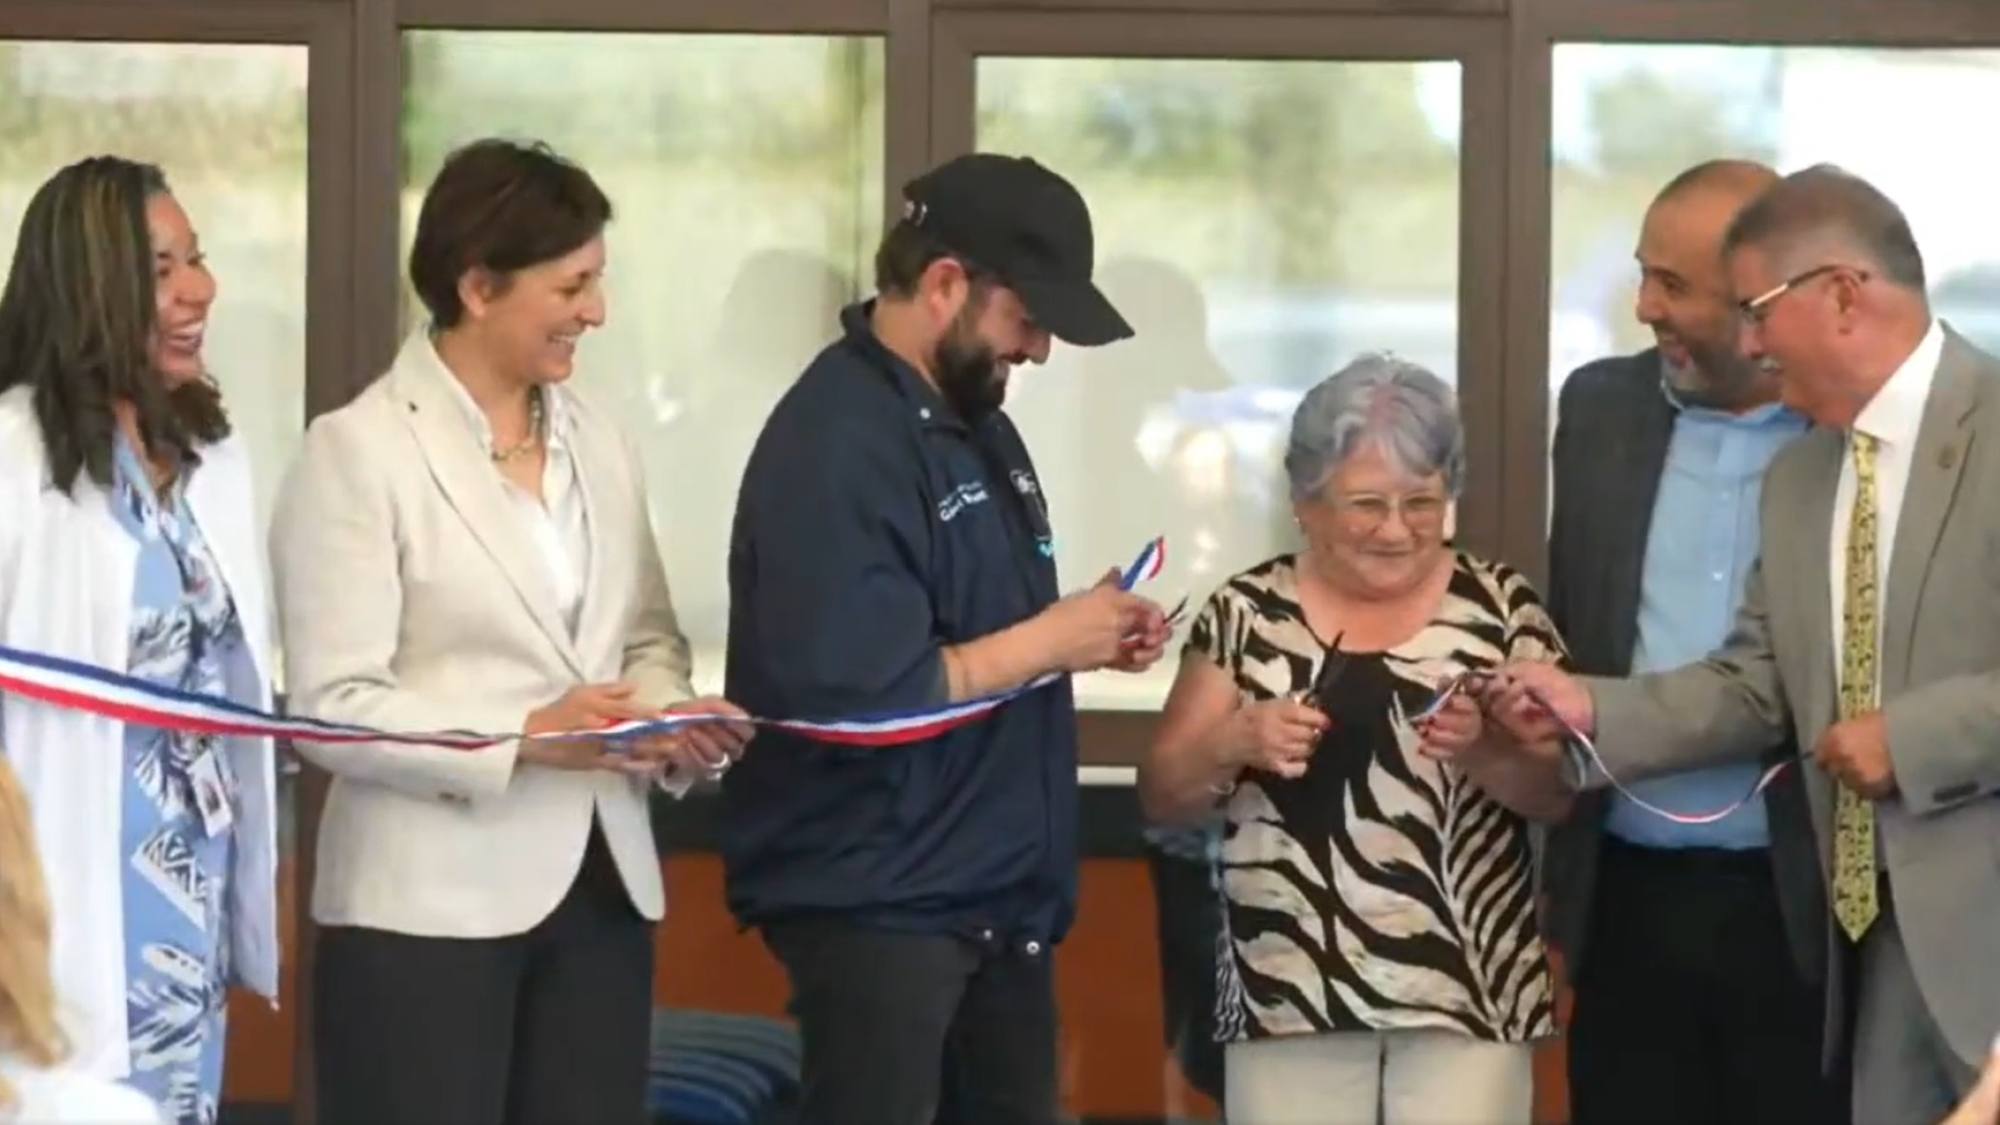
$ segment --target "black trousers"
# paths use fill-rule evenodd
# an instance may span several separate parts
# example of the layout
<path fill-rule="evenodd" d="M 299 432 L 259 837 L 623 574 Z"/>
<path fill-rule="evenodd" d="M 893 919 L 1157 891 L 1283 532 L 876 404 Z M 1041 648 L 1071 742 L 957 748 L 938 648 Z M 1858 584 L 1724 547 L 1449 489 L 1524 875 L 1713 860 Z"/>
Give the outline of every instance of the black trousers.
<path fill-rule="evenodd" d="M 799 1122 L 808 1125 L 1045 1125 L 1057 1117 L 1056 1022 L 1050 950 L 1040 944 L 884 931 L 828 917 L 768 924 L 763 935 L 790 975 L 804 1054 Z"/>
<path fill-rule="evenodd" d="M 1222 909 L 1217 891 L 1211 886 L 1209 866 L 1148 848 L 1147 855 L 1157 903 L 1157 928 L 1160 947 L 1166 1042 L 1190 1085 L 1219 1103 L 1223 1100 L 1224 1046 L 1215 1039 L 1217 961 Z"/>
<path fill-rule="evenodd" d="M 1847 1076 L 1821 1074 L 1823 991 L 1803 978 L 1789 953 L 1767 851 L 1641 849 L 1607 837 L 1603 845 L 1587 948 L 1574 989 L 1575 1006 L 1568 1041 L 1573 1125 L 1642 1125 L 1646 1123 L 1838 1123 L 1849 1121 Z"/>
<path fill-rule="evenodd" d="M 579 873 L 569 893 L 548 917 L 524 934 L 490 939 L 428 938 L 356 927 L 327 927 L 319 933 L 316 965 L 315 1058 L 318 1116 L 325 1123 L 633 1123 L 644 1122 L 650 1032 L 653 926 L 634 909 L 600 832 L 594 827 Z"/>

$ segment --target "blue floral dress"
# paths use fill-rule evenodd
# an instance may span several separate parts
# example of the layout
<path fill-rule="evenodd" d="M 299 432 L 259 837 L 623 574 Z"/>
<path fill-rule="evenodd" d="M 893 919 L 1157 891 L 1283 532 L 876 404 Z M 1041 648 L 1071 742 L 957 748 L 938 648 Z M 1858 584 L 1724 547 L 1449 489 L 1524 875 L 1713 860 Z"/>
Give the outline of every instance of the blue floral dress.
<path fill-rule="evenodd" d="M 238 790 L 221 744 L 211 736 L 178 734 L 134 725 L 126 728 L 121 822 L 128 1026 L 132 1071 L 126 1081 L 148 1095 L 178 1125 L 210 1125 L 217 1117 L 225 1043 L 225 1000 L 229 974 L 229 874 L 235 841 L 232 825 Z M 121 439 L 116 455 L 112 505 L 116 519 L 138 544 L 128 670 L 133 676 L 186 691 L 222 696 L 230 661 L 248 659 L 235 606 L 187 505 L 180 481 L 163 497 L 152 488 L 138 455 Z"/>

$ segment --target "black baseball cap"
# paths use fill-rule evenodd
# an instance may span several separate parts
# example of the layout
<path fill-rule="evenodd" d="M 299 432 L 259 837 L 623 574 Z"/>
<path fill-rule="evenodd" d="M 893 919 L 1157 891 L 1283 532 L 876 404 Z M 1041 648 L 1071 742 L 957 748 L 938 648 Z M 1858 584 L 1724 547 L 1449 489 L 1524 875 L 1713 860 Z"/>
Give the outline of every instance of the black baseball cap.
<path fill-rule="evenodd" d="M 1037 322 L 1054 336 L 1072 345 L 1097 346 L 1135 335 L 1131 327 L 1092 282 L 1093 236 L 1088 210 L 1082 196 L 1067 180 L 1029 158 L 975 152 L 948 161 L 904 185 L 905 218 L 953 252 L 994 273 L 1019 296 Z"/>

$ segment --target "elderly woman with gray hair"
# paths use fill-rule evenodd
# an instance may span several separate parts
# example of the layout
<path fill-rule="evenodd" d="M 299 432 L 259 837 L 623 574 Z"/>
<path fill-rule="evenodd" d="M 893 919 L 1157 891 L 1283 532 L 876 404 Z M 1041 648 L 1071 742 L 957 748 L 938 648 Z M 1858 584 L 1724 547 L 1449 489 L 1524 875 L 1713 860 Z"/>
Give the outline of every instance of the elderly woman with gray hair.
<path fill-rule="evenodd" d="M 1221 879 L 1225 921 L 1217 1006 L 1218 1036 L 1226 1041 L 1226 1116 L 1236 1122 L 1528 1122 L 1532 1105 L 1530 1040 L 1554 1034 L 1551 980 L 1536 925 L 1527 817 L 1556 818 L 1568 803 L 1557 781 L 1493 744 L 1504 733 L 1483 727 L 1473 693 L 1442 690 L 1503 661 L 1563 659 L 1562 644 L 1535 593 L 1518 573 L 1448 546 L 1450 516 L 1463 468 L 1463 436 L 1450 387 L 1422 367 L 1386 356 L 1365 356 L 1310 390 L 1295 412 L 1285 461 L 1303 548 L 1232 577 L 1208 601 L 1193 626 L 1163 720 L 1140 773 L 1140 796 L 1154 821 L 1193 822 L 1220 805 L 1225 821 Z"/>

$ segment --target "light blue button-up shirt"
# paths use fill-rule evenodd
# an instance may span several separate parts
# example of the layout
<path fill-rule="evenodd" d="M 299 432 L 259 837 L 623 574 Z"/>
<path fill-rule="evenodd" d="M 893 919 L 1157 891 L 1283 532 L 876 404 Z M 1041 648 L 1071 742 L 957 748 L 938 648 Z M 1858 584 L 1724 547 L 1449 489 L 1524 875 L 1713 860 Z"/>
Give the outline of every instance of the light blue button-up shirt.
<path fill-rule="evenodd" d="M 1673 668 L 1700 659 L 1720 644 L 1732 624 L 1750 570 L 1759 552 L 1759 503 L 1764 472 L 1780 449 L 1808 427 L 1802 417 L 1775 403 L 1737 414 L 1679 404 L 1663 381 L 1663 390 L 1678 408 L 1653 513 L 1644 561 L 1633 664 L 1634 674 Z M 1628 842 L 1651 847 L 1756 848 L 1769 844 L 1767 813 L 1761 797 L 1712 825 L 1679 825 L 1644 811 L 1623 796 L 1614 794 L 1605 829 Z M 1725 807 L 1748 791 L 1764 767 L 1753 761 L 1673 775 L 1630 785 L 1645 800 L 1672 811 L 1697 813 Z"/>

